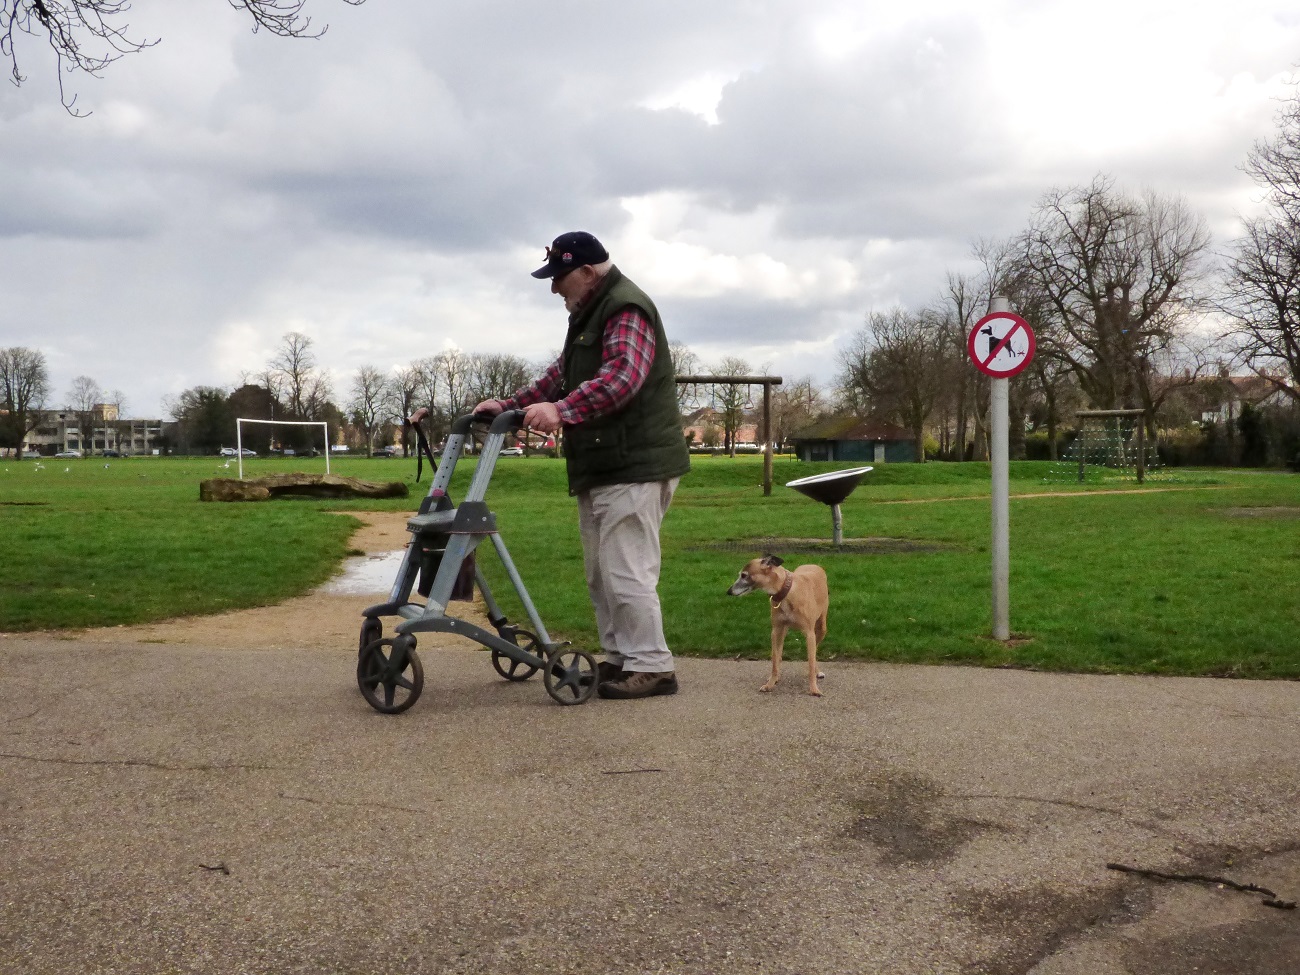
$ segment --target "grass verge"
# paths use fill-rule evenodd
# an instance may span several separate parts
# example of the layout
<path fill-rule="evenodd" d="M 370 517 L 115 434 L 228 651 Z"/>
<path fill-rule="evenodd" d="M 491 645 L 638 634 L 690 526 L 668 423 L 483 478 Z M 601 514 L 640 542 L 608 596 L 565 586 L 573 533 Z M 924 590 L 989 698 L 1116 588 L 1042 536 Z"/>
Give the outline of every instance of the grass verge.
<path fill-rule="evenodd" d="M 845 534 L 929 542 L 923 550 L 868 554 L 818 554 L 833 587 L 831 617 L 822 658 L 964 663 L 1071 671 L 1299 677 L 1300 664 L 1300 477 L 1281 473 L 1183 472 L 1144 491 L 1122 482 L 1065 485 L 1047 480 L 1050 464 L 1012 464 L 1012 643 L 989 640 L 989 470 L 982 464 L 879 465 L 844 505 Z M 217 460 L 135 458 L 122 461 L 0 462 L 0 631 L 108 625 L 271 603 L 308 591 L 328 577 L 346 553 L 352 520 L 325 513 L 345 508 L 412 510 L 423 485 L 409 499 L 380 502 L 281 501 L 258 504 L 200 504 L 197 481 L 226 471 Z M 829 510 L 779 485 L 769 499 L 761 497 L 761 462 L 755 458 L 700 458 L 679 491 L 663 528 L 664 562 L 661 590 L 667 634 L 673 650 L 696 655 L 762 657 L 768 652 L 768 613 L 762 597 L 730 598 L 724 592 L 743 562 L 776 538 L 829 538 Z M 574 502 L 567 496 L 562 463 L 536 458 L 504 458 L 488 494 L 504 539 L 552 635 L 595 649 L 595 634 L 583 578 Z M 340 457 L 336 471 L 373 480 L 413 479 L 412 463 Z M 481 561 L 509 613 L 523 619 L 493 555 L 485 549 Z M 833 466 L 777 461 L 776 484 Z M 452 495 L 462 497 L 474 464 L 465 460 L 458 470 Z M 294 461 L 258 460 L 249 473 L 292 468 Z M 791 565 L 815 558 L 791 554 Z M 718 551 L 724 541 L 743 551 Z M 801 656 L 793 635 L 787 650 Z"/>

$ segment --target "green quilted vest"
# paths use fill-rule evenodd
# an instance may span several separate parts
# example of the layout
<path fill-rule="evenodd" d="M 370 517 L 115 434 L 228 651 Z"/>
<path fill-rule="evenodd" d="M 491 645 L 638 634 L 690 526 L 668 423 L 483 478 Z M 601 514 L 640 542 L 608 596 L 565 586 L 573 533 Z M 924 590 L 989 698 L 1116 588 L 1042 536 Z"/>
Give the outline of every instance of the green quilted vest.
<path fill-rule="evenodd" d="M 601 364 L 603 331 L 607 320 L 627 305 L 636 305 L 653 325 L 656 339 L 654 361 L 642 387 L 622 411 L 565 429 L 564 448 L 571 494 L 606 484 L 652 482 L 683 476 L 690 468 L 689 454 L 682 430 L 674 372 L 663 325 L 655 305 L 647 295 L 613 266 L 584 306 L 571 316 L 563 351 L 564 396 L 597 374 Z"/>

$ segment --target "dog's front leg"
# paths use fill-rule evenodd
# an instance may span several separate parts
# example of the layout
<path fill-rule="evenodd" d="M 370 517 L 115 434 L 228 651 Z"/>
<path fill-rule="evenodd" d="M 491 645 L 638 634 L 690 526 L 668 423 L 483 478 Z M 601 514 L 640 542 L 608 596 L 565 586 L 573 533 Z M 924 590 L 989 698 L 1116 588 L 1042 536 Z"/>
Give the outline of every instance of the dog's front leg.
<path fill-rule="evenodd" d="M 774 689 L 779 679 L 784 642 L 787 631 L 787 625 L 774 618 L 772 623 L 771 642 L 771 673 L 768 681 L 759 689 L 763 692 L 769 692 Z"/>
<path fill-rule="evenodd" d="M 807 626 L 803 631 L 807 647 L 807 655 L 809 672 L 808 677 L 809 684 L 808 693 L 815 696 L 822 696 L 818 683 L 819 674 L 816 661 L 817 640 L 814 626 Z"/>

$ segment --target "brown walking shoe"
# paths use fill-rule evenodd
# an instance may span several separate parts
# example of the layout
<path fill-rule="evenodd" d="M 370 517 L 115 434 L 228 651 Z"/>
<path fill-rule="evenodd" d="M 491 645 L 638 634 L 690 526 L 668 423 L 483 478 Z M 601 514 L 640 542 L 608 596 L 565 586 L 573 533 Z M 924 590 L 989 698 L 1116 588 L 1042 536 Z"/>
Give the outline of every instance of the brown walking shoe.
<path fill-rule="evenodd" d="M 599 684 L 597 689 L 601 698 L 616 699 L 634 699 L 660 695 L 675 694 L 679 688 L 674 671 L 659 673 L 629 672 L 621 679 Z"/>

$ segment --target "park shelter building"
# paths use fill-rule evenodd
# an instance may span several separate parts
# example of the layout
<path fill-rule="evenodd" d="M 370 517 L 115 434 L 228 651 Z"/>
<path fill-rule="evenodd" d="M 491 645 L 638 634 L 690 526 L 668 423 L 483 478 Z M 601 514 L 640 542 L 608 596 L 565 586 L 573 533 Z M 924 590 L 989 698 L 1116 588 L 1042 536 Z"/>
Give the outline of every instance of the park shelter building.
<path fill-rule="evenodd" d="M 877 463 L 894 462 L 914 462 L 917 458 L 917 445 L 912 433 L 900 427 L 869 418 L 865 420 L 855 416 L 836 416 L 823 419 L 789 437 L 800 461 L 844 461 Z"/>

